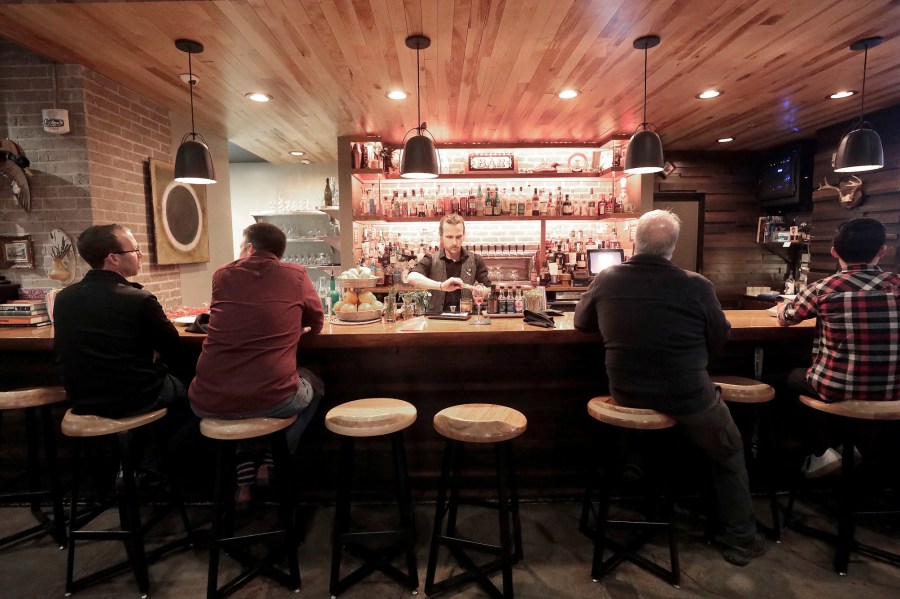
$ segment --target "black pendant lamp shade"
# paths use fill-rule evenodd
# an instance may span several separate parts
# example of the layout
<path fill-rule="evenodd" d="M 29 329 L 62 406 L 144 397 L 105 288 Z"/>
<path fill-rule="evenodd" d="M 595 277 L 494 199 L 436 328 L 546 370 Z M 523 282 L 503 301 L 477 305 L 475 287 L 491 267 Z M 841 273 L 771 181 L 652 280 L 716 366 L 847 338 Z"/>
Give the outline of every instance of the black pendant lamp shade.
<path fill-rule="evenodd" d="M 879 45 L 884 41 L 882 37 L 878 36 L 858 40 L 850 45 L 850 49 L 854 51 L 864 50 L 863 83 L 860 102 L 860 117 L 851 130 L 842 137 L 835 158 L 835 172 L 861 172 L 879 169 L 884 166 L 883 147 L 879 135 L 868 123 L 863 120 L 864 109 L 865 84 L 868 49 Z"/>
<path fill-rule="evenodd" d="M 633 43 L 634 48 L 644 50 L 644 86 L 643 121 L 631 138 L 627 149 L 624 172 L 631 174 L 639 174 L 661 172 L 664 166 L 663 150 L 661 140 L 658 134 L 649 128 L 652 124 L 647 122 L 646 112 L 647 100 L 647 50 L 658 45 L 661 37 L 654 35 L 638 37 Z"/>
<path fill-rule="evenodd" d="M 194 123 L 193 96 L 193 87 L 197 82 L 192 73 L 191 54 L 203 52 L 203 45 L 193 40 L 179 39 L 174 43 L 178 49 L 188 54 L 189 62 L 188 82 L 190 91 L 191 107 L 191 132 L 185 135 L 177 151 L 174 170 L 174 178 L 177 182 L 192 184 L 209 184 L 216 183 L 213 161 L 208 147 L 203 137 L 196 133 Z"/>
<path fill-rule="evenodd" d="M 417 120 L 418 126 L 407 131 L 407 135 L 415 129 L 416 134 L 406 139 L 402 156 L 400 168 L 400 175 L 405 178 L 434 178 L 440 174 L 440 164 L 433 138 L 427 130 L 426 123 L 421 120 L 421 102 L 419 84 L 419 50 L 428 48 L 431 42 L 429 37 L 422 35 L 411 35 L 405 39 L 406 46 L 416 50 L 417 64 Z"/>

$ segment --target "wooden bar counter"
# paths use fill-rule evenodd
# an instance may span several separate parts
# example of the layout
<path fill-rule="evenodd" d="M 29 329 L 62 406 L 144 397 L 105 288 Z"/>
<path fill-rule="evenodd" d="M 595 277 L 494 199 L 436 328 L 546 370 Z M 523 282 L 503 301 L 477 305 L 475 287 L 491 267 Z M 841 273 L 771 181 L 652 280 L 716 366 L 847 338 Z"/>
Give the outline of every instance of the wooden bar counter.
<path fill-rule="evenodd" d="M 369 397 L 393 397 L 411 402 L 418 410 L 418 420 L 407 432 L 413 488 L 418 496 L 434 496 L 442 442 L 430 423 L 439 410 L 458 403 L 499 403 L 519 409 L 528 417 L 528 430 L 517 442 L 523 495 L 570 495 L 579 491 L 585 466 L 590 463 L 592 426 L 585 407 L 590 398 L 607 392 L 600 335 L 586 334 L 573 329 L 571 312 L 556 318 L 556 330 L 529 326 L 519 318 L 493 318 L 488 326 L 473 325 L 473 321 L 447 321 L 422 318 L 390 324 L 326 324 L 321 334 L 302 338 L 297 361 L 321 370 L 328 394 L 320 413 L 342 402 Z M 755 350 L 765 348 L 767 370 L 780 370 L 809 363 L 814 327 L 811 321 L 797 327 L 781 328 L 767 311 L 725 311 L 733 327 L 730 343 L 714 358 L 710 371 L 752 377 Z M 0 330 L 0 372 L 4 388 L 57 381 L 53 367 L 51 326 L 37 329 L 17 328 Z M 313 497 L 329 497 L 334 487 L 337 441 L 325 428 L 319 415 L 307 431 L 299 451 L 310 459 L 301 460 L 305 488 Z M 189 379 L 205 336 L 182 332 L 184 355 L 180 364 L 169 364 L 175 374 Z M 488 487 L 492 485 L 488 469 L 476 469 L 472 476 Z M 387 445 L 384 454 L 372 453 L 369 459 L 389 465 Z"/>

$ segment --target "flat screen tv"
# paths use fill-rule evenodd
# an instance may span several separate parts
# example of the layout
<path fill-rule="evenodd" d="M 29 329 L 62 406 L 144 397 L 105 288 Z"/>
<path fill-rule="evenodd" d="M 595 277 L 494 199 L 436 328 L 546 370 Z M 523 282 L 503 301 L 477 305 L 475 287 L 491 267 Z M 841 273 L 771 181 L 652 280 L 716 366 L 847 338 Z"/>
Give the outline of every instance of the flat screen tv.
<path fill-rule="evenodd" d="M 812 184 L 814 149 L 814 142 L 800 142 L 768 152 L 763 159 L 760 171 L 758 193 L 759 202 L 762 209 L 769 212 L 808 211 L 812 209 Z"/>
<path fill-rule="evenodd" d="M 588 259 L 588 271 L 590 276 L 594 276 L 606 268 L 624 262 L 624 249 L 587 249 Z"/>

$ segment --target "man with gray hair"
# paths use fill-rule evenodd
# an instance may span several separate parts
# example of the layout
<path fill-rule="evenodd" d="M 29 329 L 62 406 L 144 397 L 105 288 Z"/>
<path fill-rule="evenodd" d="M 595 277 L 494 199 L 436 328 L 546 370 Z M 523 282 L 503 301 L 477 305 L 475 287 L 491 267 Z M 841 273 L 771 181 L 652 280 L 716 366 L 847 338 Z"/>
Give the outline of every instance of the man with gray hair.
<path fill-rule="evenodd" d="M 727 407 L 719 398 L 707 372 L 709 352 L 720 348 L 728 338 L 731 327 L 722 310 L 711 282 L 699 274 L 683 270 L 671 262 L 680 229 L 680 221 L 674 213 L 655 209 L 638 220 L 635 238 L 635 253 L 627 262 L 606 269 L 596 276 L 576 308 L 574 323 L 577 330 L 602 333 L 605 349 L 605 361 L 610 393 L 616 401 L 625 406 L 658 410 L 674 418 L 688 437 L 709 458 L 718 501 L 719 519 L 723 529 L 722 555 L 730 563 L 743 566 L 766 551 L 765 540 L 757 536 L 741 437 Z"/>

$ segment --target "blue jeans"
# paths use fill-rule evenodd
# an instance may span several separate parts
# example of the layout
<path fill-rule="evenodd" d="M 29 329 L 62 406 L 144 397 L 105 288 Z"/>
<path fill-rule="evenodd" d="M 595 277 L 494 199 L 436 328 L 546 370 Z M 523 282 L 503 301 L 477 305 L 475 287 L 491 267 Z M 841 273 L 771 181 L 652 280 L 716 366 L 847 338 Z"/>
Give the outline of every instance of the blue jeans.
<path fill-rule="evenodd" d="M 305 379 L 301 377 L 298 389 L 294 394 L 278 404 L 255 412 L 251 412 L 240 416 L 225 416 L 203 412 L 192 405 L 193 412 L 201 418 L 208 417 L 226 419 L 246 419 L 267 417 L 276 418 L 288 418 L 297 414 L 297 420 L 285 430 L 289 452 L 293 455 L 296 451 L 301 437 L 316 412 L 322 396 L 314 391 L 312 385 Z"/>

